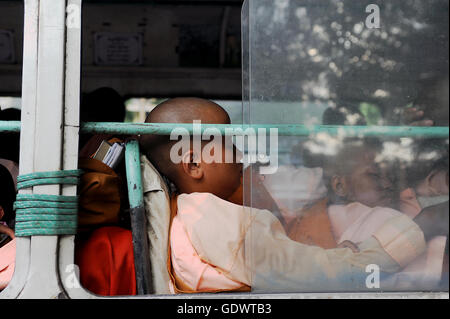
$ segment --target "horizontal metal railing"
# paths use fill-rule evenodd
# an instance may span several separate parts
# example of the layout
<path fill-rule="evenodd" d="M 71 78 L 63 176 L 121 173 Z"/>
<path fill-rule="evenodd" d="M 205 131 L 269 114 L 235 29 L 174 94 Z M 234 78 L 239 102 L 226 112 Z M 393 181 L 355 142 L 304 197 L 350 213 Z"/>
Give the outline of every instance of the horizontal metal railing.
<path fill-rule="evenodd" d="M 224 135 L 239 135 L 241 130 L 245 135 L 247 129 L 253 129 L 256 133 L 258 129 L 278 129 L 278 136 L 308 136 L 322 133 L 334 136 L 356 137 L 371 136 L 408 137 L 439 138 L 449 138 L 449 127 L 383 126 L 341 126 L 319 125 L 275 124 L 258 124 L 248 125 L 236 124 L 232 125 L 206 124 L 202 124 L 200 131 L 196 131 L 196 127 L 192 124 L 168 123 L 155 123 L 151 124 L 131 123 L 83 123 L 80 129 L 81 133 L 101 133 L 125 135 L 141 135 L 145 134 L 170 135 L 174 129 L 185 129 L 191 134 L 198 134 L 212 128 L 218 129 Z M 20 122 L 16 121 L 0 121 L 0 132 L 20 132 Z"/>

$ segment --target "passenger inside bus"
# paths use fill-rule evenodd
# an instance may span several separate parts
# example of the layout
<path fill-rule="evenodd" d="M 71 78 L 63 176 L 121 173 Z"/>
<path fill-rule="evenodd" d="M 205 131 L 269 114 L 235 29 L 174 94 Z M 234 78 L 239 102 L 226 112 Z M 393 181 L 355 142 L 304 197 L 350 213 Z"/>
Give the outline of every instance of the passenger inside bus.
<path fill-rule="evenodd" d="M 247 28 L 267 33 L 267 38 L 249 32 L 256 45 L 251 45 L 252 69 L 246 68 L 244 63 L 243 74 L 250 79 L 252 89 L 243 87 L 255 107 L 261 100 L 270 105 L 263 113 L 269 121 L 254 115 L 261 112 L 253 107 L 250 123 L 279 123 L 310 124 L 305 120 L 314 107 L 305 105 L 317 98 L 320 105 L 339 105 L 327 110 L 323 115 L 321 125 L 368 125 L 367 116 L 360 111 L 358 103 L 370 97 L 376 89 L 409 102 L 415 91 L 406 89 L 411 83 L 436 70 L 447 70 L 448 58 L 448 1 L 443 0 L 429 5 L 387 5 L 383 12 L 381 30 L 367 30 L 355 17 L 360 5 L 335 0 L 331 5 L 345 5 L 345 11 L 328 10 L 327 14 L 301 2 L 290 1 L 278 6 L 278 1 L 252 5 L 259 13 L 251 18 Z M 114 84 L 124 94 L 132 96 L 171 96 L 191 94 L 237 99 L 241 99 L 240 73 L 222 69 L 229 63 L 220 62 L 220 69 L 184 71 L 185 67 L 207 67 L 214 64 L 216 41 L 205 49 L 201 41 L 190 41 L 198 30 L 210 30 L 211 34 L 223 33 L 226 39 L 220 39 L 220 51 L 233 47 L 233 65 L 240 66 L 240 37 L 236 44 L 222 46 L 223 41 L 229 42 L 235 36 L 227 25 L 226 10 L 222 22 L 223 32 L 217 32 L 215 25 L 196 17 L 200 15 L 219 22 L 222 10 L 219 6 L 205 9 L 197 4 L 193 9 L 175 4 L 175 12 L 170 6 L 162 8 L 173 20 L 160 13 L 157 5 L 150 4 L 151 10 L 134 3 L 118 7 L 110 1 L 86 1 L 83 16 L 83 35 L 82 92 L 91 91 L 97 87 Z M 111 139 L 111 135 L 94 136 L 80 135 L 80 168 L 87 170 L 78 191 L 81 201 L 79 232 L 76 239 L 76 261 L 81 269 L 81 281 L 84 287 L 99 295 L 136 295 L 136 284 L 130 226 L 124 218 L 128 215 L 125 191 L 117 188 L 124 183 L 116 180 L 123 175 L 123 167 L 113 171 L 93 165 L 89 159 L 102 141 Z M 337 186 L 328 193 L 324 178 L 324 167 L 316 157 L 312 167 L 281 166 L 276 174 L 263 177 L 252 174 L 251 203 L 243 203 L 242 176 L 238 182 L 233 169 L 226 172 L 226 178 L 210 183 L 200 190 L 214 195 L 210 206 L 217 207 L 219 203 L 249 206 L 270 211 L 281 223 L 290 237 L 305 244 L 328 248 L 340 247 L 341 239 L 335 239 L 327 205 L 346 207 L 359 202 L 366 207 L 379 206 L 382 200 L 367 202 L 357 196 L 334 196 L 340 191 Z M 443 139 L 422 139 L 412 132 L 410 149 L 414 149 L 413 160 L 402 166 L 391 167 L 388 176 L 393 185 L 386 188 L 396 193 L 391 203 L 385 205 L 416 219 L 428 242 L 448 225 L 448 216 L 438 216 L 444 211 L 448 211 L 448 136 Z M 412 107 L 401 106 L 402 116 L 391 118 L 385 114 L 386 108 L 398 107 L 387 98 L 379 104 L 383 125 L 448 126 L 448 79 L 426 82 L 423 91 Z M 139 65 L 95 65 L 98 52 L 94 38 L 99 31 L 143 33 L 143 63 Z M 20 56 L 22 26 L 10 25 L 9 20 L 19 21 L 24 12 L 20 9 L 16 19 L 5 9 L 1 28 L 19 45 L 10 49 L 16 56 L 11 65 L 1 61 L 1 94 L 21 96 L 31 102 L 29 90 L 21 92 L 21 74 L 30 73 Z M 81 122 L 123 121 L 123 117 L 109 118 L 113 106 L 122 99 L 114 90 L 102 88 L 89 94 L 92 98 L 82 98 Z M 221 289 L 248 288 L 248 284 L 218 276 L 209 267 L 205 270 L 218 281 L 210 284 L 204 277 L 198 282 L 185 274 L 170 270 L 175 280 L 175 290 L 190 292 L 210 288 L 216 291 L 218 282 Z M 13 177 L 18 175 L 19 146 L 19 133 L 0 135 L 0 161 Z M 351 242 L 346 242 L 354 251 L 363 250 L 370 245 L 359 247 L 356 235 L 370 227 L 366 235 L 376 231 L 381 217 L 376 222 L 350 227 L 355 233 L 348 232 Z M 305 117 L 292 119 L 292 112 L 279 112 L 278 99 L 298 103 L 295 107 Z M 351 101 L 356 96 L 355 106 L 337 102 L 341 97 L 339 86 L 347 87 L 351 94 L 346 97 Z M 313 88 L 304 90 L 308 97 L 288 95 L 310 80 Z M 6 221 L 9 226 L 3 225 L 5 243 L 11 244 L 13 225 Z M 139 23 L 129 23 L 123 19 L 122 8 L 129 10 Z M 347 69 L 366 68 L 368 76 L 358 77 Z M 186 242 L 197 234 L 172 231 Z M 324 292 L 328 287 L 318 282 L 310 287 L 316 291 Z M 184 50 L 195 58 L 196 65 L 189 64 L 187 54 L 174 54 Z M 270 216 L 263 220 L 274 225 L 278 235 L 278 221 Z M 375 209 L 388 219 L 392 209 Z M 223 268 L 212 257 L 209 264 L 216 270 Z M 4 267 L 3 256 L 0 252 L 0 272 L 13 269 Z M 293 228 L 298 214 L 302 214 L 301 227 Z M 308 90 L 322 92 L 324 88 L 332 94 L 309 94 Z M 108 110 L 90 114 L 99 106 L 108 106 Z M 48 93 L 35 88 L 31 93 L 41 96 Z M 316 80 L 316 74 L 318 79 L 332 78 L 326 85 Z M 185 245 L 186 250 L 198 255 L 193 246 Z M 311 115 L 320 123 L 321 111 Z M 201 238 L 214 238 L 216 228 L 210 227 L 212 235 Z M 9 112 L 19 111 L 0 111 L 0 121 Z M 197 257 L 193 263 L 207 268 Z M 172 259 L 175 263 L 184 258 L 181 254 Z M 267 59 L 260 59 L 256 52 L 267 55 Z M 344 163 L 350 164 L 349 155 L 343 157 Z M 236 184 L 240 184 L 232 195 L 227 197 Z M 221 181 L 230 180 L 229 190 Z M 187 195 L 178 195 L 183 201 L 188 202 Z M 20 116 L 14 115 L 10 120 L 20 120 Z M 2 220 L 11 220 L 6 212 Z M 242 51 L 244 58 L 248 52 L 243 46 Z M 151 14 L 138 16 L 139 11 Z M 203 208 L 192 204 L 201 213 Z M 176 227 L 181 218 L 174 218 Z M 283 88 L 277 96 L 276 87 Z M 239 25 L 233 25 L 239 35 Z M 234 206 L 228 206 L 232 216 Z M 211 168 L 208 173 L 221 171 Z M 263 237 L 260 243 L 265 243 L 268 239 Z M 278 54 L 270 56 L 271 49 Z M 284 290 L 289 290 L 291 286 L 285 285 Z M 315 63 L 307 65 L 310 58 Z M 258 20 L 265 27 L 259 28 Z M 310 271 L 315 264 L 303 271 Z M 193 21 L 195 27 L 188 28 Z M 343 72 L 343 76 L 332 76 Z M 166 122 L 174 122 L 172 117 Z M 203 50 L 185 50 L 191 48 Z M 228 5 L 232 2 L 222 1 Z"/>
<path fill-rule="evenodd" d="M 421 209 L 447 202 L 448 207 L 449 183 L 449 175 L 448 168 L 449 162 L 448 141 L 441 139 L 429 139 L 425 140 L 417 139 L 412 145 L 415 160 L 406 167 L 406 178 L 404 179 L 405 189 L 402 195 L 405 198 L 416 198 L 416 205 L 419 209 L 410 208 L 409 210 L 411 215 L 415 215 Z M 423 89 L 415 101 L 413 109 L 417 110 L 423 117 L 416 117 L 413 125 L 421 125 L 428 124 L 445 127 L 449 125 L 449 97 L 448 76 L 429 79 Z"/>
<path fill-rule="evenodd" d="M 107 141 L 111 143 L 122 142 L 121 138 L 116 138 L 109 134 L 82 134 L 80 138 L 79 168 L 84 170 L 78 189 L 79 198 L 78 229 L 75 248 L 75 262 L 80 268 L 80 280 L 83 286 L 95 294 L 104 296 L 127 295 L 136 295 L 136 284 L 133 255 L 132 237 L 130 227 L 124 162 L 114 169 L 93 158 L 102 141 Z M 102 87 L 85 95 L 80 106 L 80 121 L 85 122 L 123 122 L 125 115 L 125 105 L 123 99 L 117 91 L 109 87 Z"/>
<path fill-rule="evenodd" d="M 15 213 L 13 207 L 16 195 L 17 175 L 18 177 L 19 167 L 18 163 L 19 159 L 20 134 L 16 133 L 4 133 L 0 135 L 0 229 L 0 291 L 5 288 L 11 279 L 15 268 L 15 247 L 16 243 L 14 231 L 15 219 Z M 20 110 L 9 108 L 10 109 L 0 110 L 0 121 L 20 121 Z"/>
<path fill-rule="evenodd" d="M 13 178 L 9 170 L 0 163 L 0 291 L 7 286 L 14 272 L 15 260 L 15 245 L 14 224 L 15 216 L 13 208 L 13 204 L 16 196 L 16 192 Z"/>
<path fill-rule="evenodd" d="M 401 214 L 397 209 L 398 194 L 386 173 L 381 167 L 376 145 L 357 139 L 353 141 L 346 141 L 340 152 L 335 156 L 324 161 L 325 176 L 329 190 L 329 199 L 328 213 L 332 227 L 333 234 L 338 243 L 347 240 L 357 243 L 371 235 L 383 221 L 390 217 Z M 431 287 L 435 288 L 440 284 L 443 273 L 449 271 L 443 268 L 444 260 L 448 257 L 448 253 L 445 249 L 448 244 L 448 215 L 448 204 L 447 207 L 435 207 L 421 210 L 411 217 L 421 228 L 428 243 L 427 253 L 410 265 L 402 273 L 408 273 L 409 277 L 397 275 L 405 281 L 393 284 L 404 288 L 407 282 L 411 288 L 421 289 Z"/>
<path fill-rule="evenodd" d="M 132 257 L 131 232 L 125 228 L 116 228 L 112 227 L 101 227 L 89 235 L 90 239 L 79 245 L 77 249 L 77 262 L 81 269 L 81 280 L 84 286 L 93 292 L 102 295 L 131 295 L 136 294 L 134 264 Z M 247 285 L 241 282 L 226 280 L 227 277 L 214 276 L 218 274 L 214 271 L 206 271 L 206 277 L 196 282 L 191 276 L 184 274 L 179 278 L 174 269 L 173 273 L 174 291 L 182 292 L 203 291 L 219 291 L 233 289 L 247 289 Z M 333 226 L 328 217 L 322 215 L 320 219 L 312 218 L 307 224 L 303 219 L 302 238 L 297 238 L 298 241 L 311 245 L 315 245 L 327 248 L 334 248 L 350 241 L 346 240 L 336 240 L 331 230 Z M 310 205 L 324 194 L 324 184 L 319 182 L 309 194 L 313 195 L 305 201 L 307 207 L 318 209 L 318 205 Z M 416 120 L 416 124 L 422 124 L 427 125 L 431 124 L 430 120 L 422 118 L 423 113 L 417 109 L 412 108 L 413 112 L 409 113 L 410 117 L 409 121 Z M 386 209 L 383 217 L 377 218 L 377 222 L 367 224 L 372 232 L 387 218 L 397 215 L 396 211 Z M 274 204 L 270 197 L 276 197 L 272 192 L 269 196 L 265 196 L 265 202 L 262 206 L 262 200 L 258 200 L 259 208 L 270 207 L 272 211 L 279 203 Z M 238 205 L 242 200 L 242 184 L 240 189 L 236 190 L 227 200 Z M 116 261 L 110 256 L 101 256 L 96 253 L 106 242 L 108 247 L 107 251 L 116 251 L 111 256 L 117 256 Z M 286 229 L 291 238 L 295 240 L 295 228 L 292 224 Z M 317 168 L 311 180 L 320 180 L 322 172 L 321 168 Z M 197 264 L 201 267 L 207 267 L 199 258 L 195 258 L 189 263 L 192 265 Z M 186 104 L 170 116 L 177 114 L 182 117 L 186 108 Z M 226 115 L 221 114 L 222 118 L 215 119 L 222 123 L 229 123 Z M 359 225 L 362 227 L 350 227 L 360 235 L 365 225 Z M 398 208 L 393 198 L 390 205 L 383 205 Z M 109 265 L 118 265 L 114 274 Z M 302 172 L 303 176 L 311 175 L 312 171 L 308 168 L 309 172 Z M 433 238 L 428 235 L 428 230 L 425 235 L 428 240 Z M 425 227 L 436 229 L 434 224 Z M 91 150 L 98 146 L 99 139 Z M 315 236 L 318 227 L 320 236 Z M 444 276 L 446 267 L 437 268 L 444 270 Z M 336 119 L 332 117 L 330 124 Z M 172 117 L 167 122 L 174 121 Z M 122 281 L 116 280 L 111 278 L 122 279 Z M 182 248 L 189 250 L 189 246 Z M 372 233 L 367 231 L 366 236 Z M 341 119 L 346 117 L 341 114 Z M 151 121 L 159 121 L 152 118 Z M 420 225 L 426 225 L 425 221 Z M 109 284 L 116 281 L 117 284 Z M 164 172 L 164 168 L 159 170 Z M 279 219 L 284 222 L 284 218 Z M 442 241 L 438 245 L 442 246 Z M 298 208 L 302 208 L 299 204 Z"/>
<path fill-rule="evenodd" d="M 123 97 L 114 89 L 110 87 L 102 87 L 86 94 L 82 99 L 80 106 L 80 122 L 124 122 L 126 110 Z M 92 149 L 96 149 L 102 140 L 112 137 L 104 134 L 96 135 L 97 139 L 92 139 L 93 135 L 87 134 L 80 135 L 79 147 L 81 151 L 85 145 L 86 147 L 81 154 L 90 153 Z M 86 145 L 88 141 L 90 142 L 89 146 Z"/>
<path fill-rule="evenodd" d="M 366 271 L 355 266 L 372 262 L 378 264 L 385 272 L 396 272 L 423 252 L 425 248 L 423 234 L 416 225 L 403 215 L 396 216 L 380 226 L 370 239 L 359 245 L 360 253 L 354 253 L 349 249 L 325 250 L 289 240 L 279 220 L 270 211 L 258 210 L 250 216 L 240 202 L 238 206 L 229 199 L 240 185 L 242 165 L 218 163 L 207 164 L 200 159 L 195 161 L 196 155 L 192 149 L 182 154 L 183 162 L 179 164 L 172 164 L 169 151 L 176 141 L 169 141 L 168 137 L 154 136 L 142 136 L 141 141 L 142 150 L 161 173 L 165 175 L 177 186 L 179 196 L 172 198 L 172 223 L 170 229 L 169 271 L 174 292 L 206 292 L 254 290 L 265 289 L 273 290 L 306 289 L 317 286 L 318 282 L 334 287 L 329 270 L 338 275 L 336 281 Z M 192 123 L 195 119 L 207 123 L 230 124 L 226 112 L 217 104 L 198 99 L 173 99 L 159 105 L 149 115 L 146 122 L 157 123 L 166 123 L 171 122 Z M 403 242 L 400 247 L 415 247 L 410 251 L 402 249 L 401 253 L 392 246 L 392 230 L 397 228 L 394 237 Z M 254 264 L 248 265 L 245 260 L 251 256 L 256 260 Z M 374 261 L 372 253 L 376 249 L 378 256 Z M 223 149 L 223 154 L 234 151 Z"/>
<path fill-rule="evenodd" d="M 382 143 L 376 139 L 349 138 L 341 141 L 339 151 L 334 155 L 316 154 L 303 150 L 304 167 L 292 168 L 265 177 L 265 185 L 271 190 L 275 200 L 283 209 L 283 215 L 287 222 L 286 230 L 289 237 L 296 241 L 325 248 L 333 248 L 348 241 L 358 243 L 369 236 L 388 218 L 401 214 L 399 208 L 411 207 L 412 199 L 399 198 L 399 193 L 391 180 L 389 162 L 381 157 Z M 414 275 L 407 278 L 406 282 L 416 289 L 438 285 L 442 274 L 448 273 L 448 267 L 441 267 L 448 256 L 448 242 L 445 257 L 444 252 L 448 236 L 448 208 L 436 207 L 424 210 L 416 205 L 414 215 L 408 214 L 411 209 L 402 212 L 415 219 L 423 231 L 428 242 L 433 241 L 428 249 L 427 262 L 416 260 L 415 265 L 408 268 L 409 273 L 414 269 Z M 300 206 L 292 197 L 309 200 Z M 286 188 L 297 189 L 300 193 L 292 195 Z M 428 282 L 419 282 L 417 278 L 422 278 L 426 273 Z M 420 264 L 432 267 L 427 270 L 416 265 Z M 304 184 L 302 189 L 295 184 Z M 283 181 L 289 186 L 282 187 Z M 400 283 L 391 284 L 399 287 Z M 287 193 L 292 196 L 284 197 Z M 296 202 L 297 206 L 291 205 Z"/>
<path fill-rule="evenodd" d="M 132 238 L 131 230 L 118 226 L 100 226 L 91 232 L 82 235 L 78 235 L 75 254 L 75 261 L 80 269 L 80 281 L 83 286 L 93 293 L 103 296 L 136 295 L 136 278 L 134 266 L 134 260 Z"/>
<path fill-rule="evenodd" d="M 80 282 L 87 289 L 95 294 L 104 296 L 131 295 L 136 295 L 136 283 L 132 237 L 130 229 L 124 162 L 115 169 L 92 157 L 103 139 L 111 143 L 122 141 L 107 135 L 93 135 L 79 154 L 79 167 L 84 171 L 78 187 L 79 200 L 78 223 L 78 232 L 76 237 L 75 260 L 80 269 Z"/>

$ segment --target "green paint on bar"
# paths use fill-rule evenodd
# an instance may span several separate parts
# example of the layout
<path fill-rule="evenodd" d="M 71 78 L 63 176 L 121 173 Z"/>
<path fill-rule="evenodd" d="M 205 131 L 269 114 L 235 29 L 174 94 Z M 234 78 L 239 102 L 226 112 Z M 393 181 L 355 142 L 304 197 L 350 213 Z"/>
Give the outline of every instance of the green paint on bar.
<path fill-rule="evenodd" d="M 449 127 L 438 127 L 376 126 L 326 126 L 320 125 L 312 126 L 284 124 L 286 125 L 272 124 L 244 125 L 228 125 L 202 124 L 201 127 L 202 132 L 208 129 L 214 128 L 219 130 L 224 136 L 228 129 L 235 132 L 241 131 L 245 132 L 248 129 L 254 129 L 255 133 L 259 129 L 266 129 L 268 134 L 270 129 L 278 129 L 278 135 L 283 136 L 307 136 L 324 133 L 334 136 L 345 136 L 349 137 L 362 136 L 381 136 L 406 137 L 449 138 Z M 113 123 L 84 123 L 81 130 L 84 133 L 104 133 L 130 135 L 142 134 L 170 135 L 174 129 L 186 129 L 191 135 L 194 130 L 193 124 L 171 124 L 167 123 L 141 124 Z"/>
<path fill-rule="evenodd" d="M 21 122 L 19 121 L 0 121 L 0 133 L 11 132 L 20 132 L 21 128 Z"/>
<path fill-rule="evenodd" d="M 255 131 L 260 128 L 268 130 L 271 129 L 278 129 L 278 135 L 283 136 L 307 136 L 325 133 L 334 136 L 338 135 L 350 137 L 361 136 L 372 136 L 411 137 L 438 138 L 449 138 L 449 127 L 419 127 L 397 126 L 330 126 L 318 125 L 312 126 L 288 124 L 281 125 L 277 124 L 239 125 L 227 125 L 201 124 L 202 132 L 207 129 L 214 128 L 218 129 L 224 136 L 226 133 L 226 129 L 237 130 L 245 130 L 252 127 Z M 182 124 L 160 123 L 149 124 L 123 123 L 84 123 L 81 127 L 81 133 L 100 133 L 127 135 L 140 135 L 147 134 L 170 135 L 174 129 L 185 129 L 192 134 L 194 128 L 192 124 Z M 0 132 L 20 132 L 20 122 L 14 121 L 0 121 Z"/>
<path fill-rule="evenodd" d="M 143 207 L 144 203 L 143 196 L 143 191 L 141 175 L 140 158 L 139 149 L 139 145 L 137 141 L 133 140 L 126 144 L 125 154 L 125 158 L 127 181 L 128 191 L 130 207 L 131 209 L 139 207 Z"/>

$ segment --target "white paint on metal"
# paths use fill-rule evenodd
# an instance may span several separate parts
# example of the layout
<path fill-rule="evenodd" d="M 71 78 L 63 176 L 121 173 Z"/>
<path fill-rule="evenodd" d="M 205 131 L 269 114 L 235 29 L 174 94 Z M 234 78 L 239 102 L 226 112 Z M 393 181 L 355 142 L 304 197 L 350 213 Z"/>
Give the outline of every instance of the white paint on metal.
<path fill-rule="evenodd" d="M 81 46 L 81 28 L 77 28 L 73 21 L 81 21 L 81 12 L 82 0 L 68 0 L 67 5 L 67 15 L 66 60 L 64 121 L 63 166 L 64 170 L 78 169 L 79 122 L 80 94 Z M 58 249 L 58 264 L 61 283 L 67 295 L 71 298 L 95 298 L 96 296 L 84 289 L 80 284 L 78 274 L 73 272 L 76 268 L 72 266 L 75 264 L 74 257 L 74 252 L 75 246 L 74 242 L 75 236 L 61 236 Z M 74 196 L 78 193 L 76 186 L 67 185 L 62 187 L 62 194 L 68 196 Z"/>
<path fill-rule="evenodd" d="M 20 161 L 19 166 L 21 175 L 34 172 L 34 144 L 36 102 L 37 70 L 38 40 L 39 5 L 39 0 L 24 0 L 24 33 L 22 89 L 21 137 L 20 144 Z M 24 237 L 22 238 L 17 238 L 15 271 L 12 279 L 8 286 L 0 294 L 0 298 L 15 298 L 18 296 L 25 285 L 29 269 L 30 257 L 30 238 Z M 22 190 L 18 193 L 25 194 L 30 194 L 32 190 Z"/>
<path fill-rule="evenodd" d="M 34 172 L 57 171 L 61 169 L 62 153 L 63 125 L 64 67 L 65 9 L 65 1 L 40 0 L 39 7 L 39 26 L 37 84 L 37 97 L 34 148 Z M 58 236 L 31 236 L 31 250 L 30 267 L 25 287 L 18 298 L 57 298 L 61 291 L 57 268 L 57 252 Z M 47 194 L 60 195 L 60 185 L 42 185 L 33 187 L 33 194 Z"/>

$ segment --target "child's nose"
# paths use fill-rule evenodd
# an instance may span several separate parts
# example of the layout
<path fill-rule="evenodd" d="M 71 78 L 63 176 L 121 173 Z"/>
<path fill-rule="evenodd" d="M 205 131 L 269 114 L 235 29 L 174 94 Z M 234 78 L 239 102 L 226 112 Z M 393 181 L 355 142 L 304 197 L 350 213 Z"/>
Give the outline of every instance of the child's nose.
<path fill-rule="evenodd" d="M 387 176 L 382 176 L 381 179 L 381 184 L 384 190 L 385 189 L 391 189 L 393 188 L 393 184 L 389 177 Z"/>

